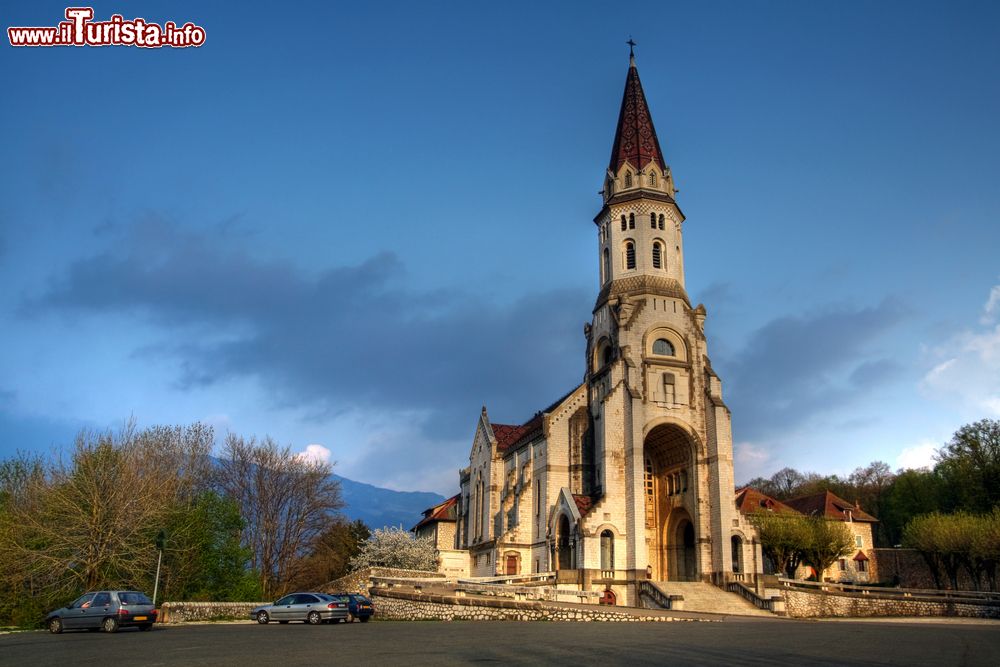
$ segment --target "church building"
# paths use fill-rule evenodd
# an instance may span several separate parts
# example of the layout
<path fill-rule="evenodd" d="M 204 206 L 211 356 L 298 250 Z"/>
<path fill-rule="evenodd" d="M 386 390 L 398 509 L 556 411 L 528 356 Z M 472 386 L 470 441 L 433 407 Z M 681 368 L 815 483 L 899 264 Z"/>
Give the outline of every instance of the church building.
<path fill-rule="evenodd" d="M 441 507 L 429 510 L 417 533 L 447 534 L 451 544 L 441 543 L 442 569 L 477 577 L 554 572 L 557 583 L 589 591 L 609 592 L 619 604 L 637 605 L 640 581 L 721 581 L 744 563 L 756 563 L 753 529 L 735 505 L 730 411 L 723 400 L 722 383 L 710 364 L 705 333 L 706 308 L 692 305 L 685 287 L 683 240 L 684 215 L 677 202 L 673 175 L 664 157 L 632 53 L 609 162 L 603 177 L 602 201 L 594 221 L 600 284 L 586 336 L 586 380 L 523 424 L 494 423 L 484 407 L 477 421 L 468 466 L 460 471 L 460 493 Z M 454 522 L 454 530 L 437 533 L 435 521 Z"/>

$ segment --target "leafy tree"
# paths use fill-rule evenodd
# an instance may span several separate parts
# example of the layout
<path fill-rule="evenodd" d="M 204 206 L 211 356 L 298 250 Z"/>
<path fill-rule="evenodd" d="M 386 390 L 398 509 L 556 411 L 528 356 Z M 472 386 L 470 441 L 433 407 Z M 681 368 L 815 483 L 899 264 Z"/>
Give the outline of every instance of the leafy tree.
<path fill-rule="evenodd" d="M 978 512 L 988 512 L 1000 505 L 1000 420 L 985 419 L 961 427 L 940 451 L 935 471 L 942 475 L 946 483 L 948 509 Z"/>
<path fill-rule="evenodd" d="M 750 519 L 757 531 L 762 550 L 774 563 L 777 572 L 786 576 L 791 576 L 801 560 L 803 546 L 809 541 L 809 527 L 805 517 L 799 515 L 775 513 L 768 511 L 759 511 L 751 514 Z"/>
<path fill-rule="evenodd" d="M 401 528 L 392 527 L 375 530 L 367 541 L 362 544 L 359 553 L 351 560 L 350 567 L 352 571 L 374 567 L 383 567 L 429 571 L 434 571 L 437 567 L 437 553 L 433 543 L 429 538 L 415 538 L 413 534 Z"/>
<path fill-rule="evenodd" d="M 300 589 L 313 589 L 322 588 L 325 584 L 348 574 L 351 560 L 357 556 L 363 545 L 370 537 L 371 532 L 361 519 L 351 522 L 338 517 L 316 539 L 310 548 L 308 555 L 304 557 L 296 569 L 296 574 L 293 580 L 294 587 Z"/>
<path fill-rule="evenodd" d="M 251 550 L 240 543 L 244 525 L 239 506 L 235 501 L 209 489 L 201 493 L 190 502 L 176 507 L 165 531 L 167 536 L 164 554 L 161 588 L 163 599 L 221 601 L 253 601 L 263 599 L 258 574 L 249 568 Z"/>
<path fill-rule="evenodd" d="M 822 573 L 831 566 L 839 559 L 851 553 L 854 548 L 854 541 L 852 535 L 843 522 L 818 516 L 804 518 L 807 529 L 805 542 L 801 546 L 801 558 L 803 562 L 813 567 L 818 579 L 822 579 Z"/>

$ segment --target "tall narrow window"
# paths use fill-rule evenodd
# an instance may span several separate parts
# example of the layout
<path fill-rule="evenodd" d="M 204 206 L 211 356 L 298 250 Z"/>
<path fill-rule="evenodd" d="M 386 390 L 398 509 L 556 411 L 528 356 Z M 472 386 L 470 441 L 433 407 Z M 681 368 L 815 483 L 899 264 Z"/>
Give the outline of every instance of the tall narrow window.
<path fill-rule="evenodd" d="M 607 282 L 610 278 L 610 253 L 608 248 L 603 249 L 602 277 L 602 282 Z"/>
<path fill-rule="evenodd" d="M 609 530 L 604 530 L 601 534 L 600 538 L 601 552 L 601 570 L 604 572 L 609 572 L 614 570 L 614 534 Z"/>
<path fill-rule="evenodd" d="M 627 227 L 626 215 L 625 217 L 624 213 L 622 216 L 621 214 L 621 229 L 622 231 L 626 231 Z"/>
<path fill-rule="evenodd" d="M 653 267 L 656 269 L 662 269 L 662 250 L 660 242 L 653 242 L 652 255 Z"/>
<path fill-rule="evenodd" d="M 629 216 L 629 226 L 628 224 L 629 229 L 635 229 L 635 217 L 634 213 L 630 213 Z"/>
<path fill-rule="evenodd" d="M 651 212 L 650 216 L 651 228 L 654 229 L 656 228 L 656 214 Z"/>
<path fill-rule="evenodd" d="M 655 172 L 650 172 L 649 181 L 650 186 L 652 187 L 656 187 L 657 185 L 657 177 Z"/>
<path fill-rule="evenodd" d="M 632 176 L 631 172 L 626 172 L 625 177 L 625 188 L 631 188 L 632 186 Z"/>
<path fill-rule="evenodd" d="M 660 213 L 658 221 L 658 229 L 660 230 L 664 230 L 664 215 Z"/>
<path fill-rule="evenodd" d="M 636 268 L 636 258 L 635 247 L 634 243 L 630 241 L 626 243 L 626 268 L 631 270 Z"/>

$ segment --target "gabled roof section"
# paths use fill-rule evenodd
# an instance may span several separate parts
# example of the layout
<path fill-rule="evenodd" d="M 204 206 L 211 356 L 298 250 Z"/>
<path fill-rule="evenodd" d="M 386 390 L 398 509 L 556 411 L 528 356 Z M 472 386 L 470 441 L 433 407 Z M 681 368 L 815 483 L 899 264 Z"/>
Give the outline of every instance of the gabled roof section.
<path fill-rule="evenodd" d="M 776 499 L 773 498 L 751 487 L 745 487 L 736 491 L 736 504 L 738 511 L 744 514 L 749 514 L 759 511 L 771 511 L 775 513 L 786 514 L 800 514 L 797 510 Z"/>
<path fill-rule="evenodd" d="M 580 513 L 581 517 L 586 516 L 593 506 L 593 500 L 590 496 L 577 494 L 572 494 L 573 499 Z"/>
<path fill-rule="evenodd" d="M 871 523 L 878 522 L 877 518 L 863 511 L 858 504 L 848 502 L 827 490 L 823 492 L 786 500 L 785 503 L 803 514 L 810 515 L 820 515 L 832 519 L 844 521 L 850 520 Z"/>
<path fill-rule="evenodd" d="M 662 170 L 666 168 L 651 116 L 639 77 L 634 58 L 630 56 L 630 63 L 608 170 L 615 174 L 627 160 L 637 170 L 643 169 L 651 162 L 655 162 Z"/>
<path fill-rule="evenodd" d="M 457 521 L 457 504 L 459 495 L 457 494 L 440 503 L 423 511 L 423 519 L 410 530 L 415 531 L 421 527 L 430 523 L 441 521 Z"/>
<path fill-rule="evenodd" d="M 514 425 L 490 423 L 496 442 L 497 452 L 504 454 L 515 449 L 525 441 L 541 432 L 543 428 L 543 419 L 545 415 L 551 413 L 580 387 L 577 386 L 562 396 L 556 401 L 537 413 L 528 421 L 520 425 Z"/>

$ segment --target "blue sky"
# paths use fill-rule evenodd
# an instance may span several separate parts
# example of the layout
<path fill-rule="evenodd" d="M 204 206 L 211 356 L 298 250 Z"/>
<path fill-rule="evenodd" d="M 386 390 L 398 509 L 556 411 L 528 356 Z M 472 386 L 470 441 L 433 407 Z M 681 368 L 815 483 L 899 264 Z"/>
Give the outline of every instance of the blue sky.
<path fill-rule="evenodd" d="M 208 422 L 223 432 L 263 435 L 334 460 L 341 475 L 394 488 L 454 492 L 482 403 L 496 422 L 521 422 L 582 380 L 583 329 L 598 289 L 595 215 L 625 78 L 630 34 L 662 147 L 677 181 L 684 213 L 687 286 L 693 301 L 706 303 L 711 355 L 732 411 L 738 481 L 789 466 L 839 474 L 881 458 L 894 467 L 920 464 L 964 422 L 1000 415 L 1000 188 L 996 187 L 1000 111 L 998 9 L 994 3 L 647 3 L 623 13 L 605 3 L 352 3 L 242 4 L 240 12 L 216 3 L 97 2 L 94 14 L 202 25 L 208 38 L 201 49 L 0 48 L 0 128 L 6 160 L 0 198 L 0 457 L 22 450 L 51 452 L 83 428 L 113 428 L 132 415 L 142 424 Z M 0 3 L 4 25 L 56 25 L 65 3 Z"/>

